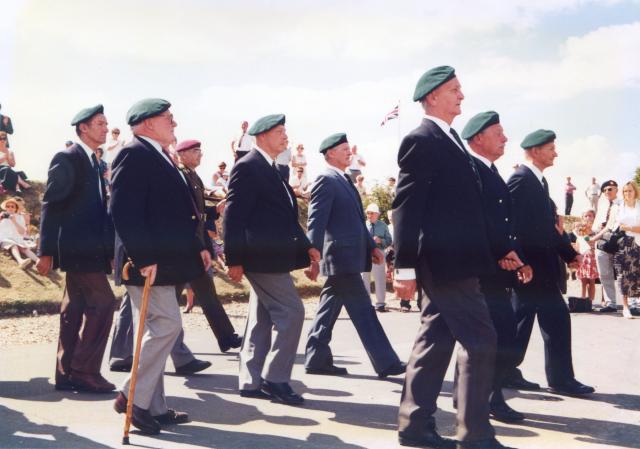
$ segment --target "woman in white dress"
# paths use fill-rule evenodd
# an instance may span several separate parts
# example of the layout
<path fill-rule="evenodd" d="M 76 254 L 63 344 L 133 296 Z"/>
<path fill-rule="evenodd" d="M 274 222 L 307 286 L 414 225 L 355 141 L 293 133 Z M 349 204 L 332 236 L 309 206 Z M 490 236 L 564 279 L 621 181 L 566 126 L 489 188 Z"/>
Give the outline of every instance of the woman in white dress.
<path fill-rule="evenodd" d="M 0 247 L 4 250 L 9 251 L 19 265 L 21 269 L 25 270 L 35 262 L 39 259 L 31 249 L 35 246 L 34 243 L 25 239 L 27 232 L 27 224 L 24 213 L 22 213 L 20 202 L 13 198 L 9 198 L 3 202 L 0 206 L 2 210 L 0 214 Z"/>
<path fill-rule="evenodd" d="M 631 181 L 622 186 L 623 202 L 617 206 L 616 223 L 612 229 L 620 228 L 626 234 L 619 250 L 614 256 L 614 265 L 620 290 L 623 296 L 623 317 L 631 319 L 632 315 L 628 303 L 628 297 L 640 297 L 640 190 L 635 182 Z"/>

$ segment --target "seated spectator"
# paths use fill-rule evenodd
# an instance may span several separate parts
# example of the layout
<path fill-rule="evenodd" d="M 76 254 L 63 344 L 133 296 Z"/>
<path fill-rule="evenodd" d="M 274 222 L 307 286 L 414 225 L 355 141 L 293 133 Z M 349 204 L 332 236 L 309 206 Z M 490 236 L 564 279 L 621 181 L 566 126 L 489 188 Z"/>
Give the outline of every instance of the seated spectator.
<path fill-rule="evenodd" d="M 214 186 L 212 191 L 212 195 L 216 198 L 225 198 L 228 192 L 229 172 L 223 172 L 221 177 L 218 178 Z"/>
<path fill-rule="evenodd" d="M 13 134 L 14 131 L 11 119 L 7 116 L 2 114 L 0 114 L 0 132 L 4 132 L 7 134 Z M 9 148 L 9 144 L 8 137 L 7 138 L 6 144 L 7 148 Z M 1 106 L 0 104 L 0 108 L 1 110 Z"/>
<path fill-rule="evenodd" d="M 364 179 L 365 179 L 363 175 L 359 175 L 356 177 L 356 181 L 355 186 L 362 199 L 366 197 L 367 193 L 366 188 L 364 184 Z"/>
<path fill-rule="evenodd" d="M 309 199 L 310 195 L 309 188 L 310 185 L 307 180 L 304 167 L 297 167 L 294 176 L 290 179 L 289 183 L 297 197 L 305 199 Z"/>
<path fill-rule="evenodd" d="M 223 161 L 219 163 L 218 167 L 218 171 L 214 172 L 212 179 L 212 185 L 214 186 L 216 185 L 218 180 L 223 176 L 226 170 L 226 163 Z"/>
<path fill-rule="evenodd" d="M 589 244 L 590 239 L 596 234 L 592 229 L 595 218 L 595 211 L 592 209 L 585 211 L 582 215 L 582 221 L 577 224 L 574 233 L 576 237 L 576 241 L 574 247 L 578 253 L 583 255 L 582 261 L 577 271 L 577 278 L 582 282 L 582 289 L 581 298 L 588 298 L 593 303 L 595 296 L 595 282 L 599 275 L 597 270 L 595 252 L 593 246 Z"/>
<path fill-rule="evenodd" d="M 306 156 L 302 153 L 304 153 L 304 148 L 303 144 L 299 144 L 296 148 L 296 154 L 293 155 L 291 159 L 291 165 L 293 169 L 301 167 L 305 169 L 307 165 Z"/>
<path fill-rule="evenodd" d="M 124 139 L 120 139 L 120 130 L 114 127 L 111 131 L 111 138 L 103 146 L 106 150 L 104 158 L 105 162 L 110 166 L 117 156 L 122 148 L 124 147 L 125 143 Z"/>
<path fill-rule="evenodd" d="M 629 181 L 622 187 L 623 201 L 618 207 L 614 229 L 618 228 L 625 233 L 622 245 L 614 256 L 614 266 L 617 276 L 616 281 L 622 294 L 623 304 L 623 317 L 631 319 L 633 315 L 629 307 L 629 297 L 636 297 L 640 295 L 640 191 L 635 181 Z"/>
<path fill-rule="evenodd" d="M 27 238 L 28 220 L 22 209 L 21 203 L 14 198 L 9 198 L 3 202 L 0 206 L 2 210 L 0 214 L 0 247 L 4 250 L 9 251 L 19 265 L 21 269 L 25 270 L 39 259 L 31 249 L 35 247 L 34 242 Z"/>
<path fill-rule="evenodd" d="M 5 190 L 13 192 L 19 192 L 23 189 L 29 189 L 30 185 L 26 181 L 27 177 L 25 173 L 20 171 L 15 171 L 14 168 L 16 163 L 14 154 L 7 148 L 7 133 L 3 131 L 0 131 L 0 184 Z"/>

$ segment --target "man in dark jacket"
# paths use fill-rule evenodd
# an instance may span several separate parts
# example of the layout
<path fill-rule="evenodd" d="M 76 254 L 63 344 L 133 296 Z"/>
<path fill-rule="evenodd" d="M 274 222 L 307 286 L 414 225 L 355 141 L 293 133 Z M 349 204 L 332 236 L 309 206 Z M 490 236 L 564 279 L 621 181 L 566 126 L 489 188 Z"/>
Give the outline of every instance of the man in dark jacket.
<path fill-rule="evenodd" d="M 163 375 L 166 360 L 182 327 L 180 314 L 176 298 L 176 285 L 188 282 L 202 275 L 211 263 L 210 255 L 197 233 L 200 217 L 186 179 L 167 154 L 169 145 L 175 140 L 174 131 L 176 124 L 170 111 L 170 103 L 161 99 L 145 99 L 134 104 L 127 113 L 127 122 L 132 128 L 134 139 L 121 150 L 113 165 L 111 209 L 116 232 L 115 264 L 116 270 L 116 281 L 124 283 L 131 298 L 134 314 L 134 328 L 138 327 L 144 282 L 148 277 L 151 284 L 145 328 L 139 363 L 132 423 L 145 434 L 157 434 L 161 424 L 174 424 L 188 421 L 188 415 L 168 408 L 164 394 Z M 114 406 L 118 413 L 125 412 L 130 378 L 126 378 Z M 123 278 L 125 264 L 131 265 L 128 270 L 129 280 Z"/>
<path fill-rule="evenodd" d="M 239 380 L 240 394 L 245 397 L 269 398 L 286 404 L 299 405 L 304 399 L 292 390 L 289 383 L 304 318 L 304 308 L 294 286 L 290 271 L 309 266 L 310 259 L 319 261 L 319 252 L 311 246 L 298 221 L 298 209 L 294 192 L 281 176 L 274 159 L 287 148 L 288 140 L 285 128 L 285 116 L 280 113 L 259 118 L 249 130 L 249 134 L 256 137 L 255 147 L 246 155 L 237 161 L 231 173 L 224 224 L 225 252 L 230 278 L 238 283 L 245 274 L 251 286 L 251 291 L 246 330 L 240 354 L 240 371 Z"/>
<path fill-rule="evenodd" d="M 514 230 L 509 190 L 494 163 L 503 155 L 507 138 L 504 133 L 498 114 L 492 110 L 474 115 L 462 131 L 462 138 L 466 140 L 476 156 L 476 163 L 483 185 L 483 199 L 491 252 L 497 261 L 506 257 L 517 261 L 523 260 Z M 502 384 L 505 376 L 515 365 L 515 350 L 516 320 L 511 304 L 512 289 L 516 285 L 518 278 L 523 282 L 530 282 L 532 274 L 531 266 L 520 265 L 517 276 L 513 271 L 498 269 L 495 274 L 480 276 L 480 286 L 489 310 L 497 335 L 497 345 L 495 366 L 490 403 L 490 414 L 492 418 L 506 422 L 522 421 L 525 416 L 508 406 L 502 393 Z"/>
<path fill-rule="evenodd" d="M 548 385 L 554 393 L 580 396 L 593 393 L 594 389 L 577 381 L 574 375 L 571 348 L 571 329 L 570 316 L 559 287 L 561 280 L 560 258 L 574 266 L 579 265 L 580 257 L 572 247 L 569 241 L 557 227 L 557 215 L 549 194 L 549 187 L 542 171 L 552 166 L 557 155 L 555 148 L 555 132 L 548 130 L 539 129 L 526 136 L 521 144 L 525 152 L 525 161 L 514 173 L 508 182 L 512 200 L 515 223 L 515 233 L 527 262 L 533 267 L 534 277 L 531 283 L 517 287 L 514 308 L 518 324 L 516 339 L 517 358 L 516 366 L 523 362 L 534 322 L 537 315 L 545 346 L 545 368 Z M 519 388 L 534 389 L 539 386 L 524 379 L 518 369 L 509 374 L 509 385 Z"/>
<path fill-rule="evenodd" d="M 321 293 L 317 312 L 307 340 L 305 368 L 307 373 L 333 375 L 348 374 L 345 368 L 335 366 L 329 345 L 334 325 L 344 304 L 375 370 L 381 378 L 404 373 L 406 366 L 401 362 L 392 347 L 373 309 L 368 291 L 362 281 L 360 273 L 370 271 L 373 259 L 376 263 L 384 263 L 384 255 L 374 241 L 364 224 L 365 219 L 359 195 L 346 171 L 351 161 L 350 147 L 345 133 L 331 135 L 321 143 L 320 152 L 324 154 L 327 167 L 314 182 L 309 206 L 308 233 L 312 246 L 322 252 L 321 271 L 327 278 Z M 308 276 L 315 280 L 320 269 L 317 262 L 313 262 Z"/>
<path fill-rule="evenodd" d="M 460 105 L 464 97 L 453 67 L 441 66 L 428 71 L 418 80 L 413 99 L 421 103 L 425 114 L 420 126 L 406 136 L 401 143 L 398 158 L 400 170 L 394 203 L 395 287 L 399 298 L 412 297 L 416 287 L 416 276 L 426 294 L 421 312 L 421 324 L 407 368 L 399 412 L 399 439 L 401 445 L 424 447 L 453 448 L 457 443 L 441 437 L 436 431 L 434 414 L 437 408 L 436 403 L 456 341 L 460 343 L 457 359 L 459 371 L 458 382 L 458 448 L 502 448 L 489 421 L 489 401 L 496 346 L 496 335 L 486 303 L 480 289 L 479 276 L 493 273 L 498 265 L 490 249 L 482 199 L 482 183 L 475 163 L 451 125 L 454 118 L 461 113 Z M 506 266 L 515 263 L 509 260 L 501 260 Z"/>
<path fill-rule="evenodd" d="M 235 332 L 234 328 L 218 298 L 211 274 L 205 273 L 203 275 L 191 281 L 190 285 L 217 340 L 221 351 L 225 352 L 232 348 L 239 348 L 243 340 Z M 205 228 L 204 219 L 215 221 L 225 208 L 225 200 L 220 201 L 216 208 L 209 209 L 208 217 L 205 217 L 205 192 L 204 184 L 195 169 L 200 165 L 202 156 L 201 143 L 196 140 L 186 140 L 176 145 L 176 151 L 183 166 L 182 171 L 185 176 L 193 194 L 197 209 L 203 220 L 198 227 L 198 235 L 213 258 L 214 254 L 211 240 Z"/>
<path fill-rule="evenodd" d="M 59 339 L 55 380 L 55 387 L 59 390 L 75 390 L 104 393 L 113 391 L 116 387 L 101 376 L 100 368 L 112 320 L 115 300 L 106 275 L 111 272 L 111 261 L 113 257 L 113 226 L 107 210 L 107 199 L 104 181 L 95 152 L 106 140 L 108 129 L 102 104 L 81 110 L 72 120 L 71 125 L 75 127 L 79 142 L 56 154 L 50 165 L 47 184 L 42 205 L 38 270 L 43 276 L 56 267 L 66 272 L 65 293 L 61 306 Z"/>

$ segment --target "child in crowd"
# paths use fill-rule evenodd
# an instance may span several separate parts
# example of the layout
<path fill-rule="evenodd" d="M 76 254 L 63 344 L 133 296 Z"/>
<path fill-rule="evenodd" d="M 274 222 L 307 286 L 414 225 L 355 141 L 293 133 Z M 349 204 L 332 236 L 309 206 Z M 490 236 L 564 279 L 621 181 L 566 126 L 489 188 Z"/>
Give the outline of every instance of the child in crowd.
<path fill-rule="evenodd" d="M 586 298 L 593 302 L 595 297 L 595 282 L 599 275 L 597 270 L 594 247 L 588 243 L 594 234 L 592 228 L 595 217 L 595 211 L 591 209 L 586 211 L 582 215 L 582 220 L 576 226 L 574 233 L 577 237 L 575 245 L 576 249 L 583 257 L 582 262 L 577 271 L 577 277 L 581 280 L 582 286 L 582 292 L 581 297 Z"/>
<path fill-rule="evenodd" d="M 15 198 L 9 198 L 0 205 L 2 212 L 0 212 L 0 247 L 4 250 L 9 251 L 19 265 L 21 269 L 25 270 L 39 259 L 32 250 L 35 244 L 28 236 L 29 217 L 23 210 L 22 201 Z"/>

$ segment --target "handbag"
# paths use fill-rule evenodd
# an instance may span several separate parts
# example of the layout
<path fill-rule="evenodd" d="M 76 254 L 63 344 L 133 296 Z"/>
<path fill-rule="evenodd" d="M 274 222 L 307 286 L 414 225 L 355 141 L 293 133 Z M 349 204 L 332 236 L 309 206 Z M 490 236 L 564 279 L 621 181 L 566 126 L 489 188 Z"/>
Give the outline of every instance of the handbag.
<path fill-rule="evenodd" d="M 600 240 L 596 244 L 596 248 L 609 254 L 614 254 L 619 251 L 623 244 L 623 240 L 626 235 L 625 232 L 618 228 L 613 231 L 609 231 L 605 232 Z"/>
<path fill-rule="evenodd" d="M 586 313 L 592 311 L 592 302 L 587 298 L 574 297 L 570 296 L 569 298 L 568 296 L 569 310 L 572 313 Z"/>

